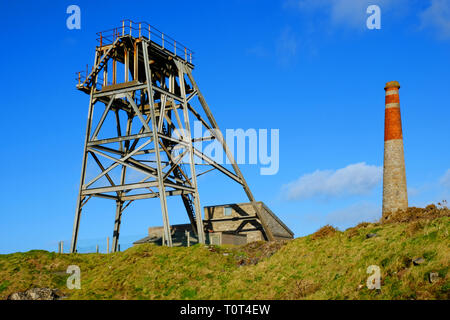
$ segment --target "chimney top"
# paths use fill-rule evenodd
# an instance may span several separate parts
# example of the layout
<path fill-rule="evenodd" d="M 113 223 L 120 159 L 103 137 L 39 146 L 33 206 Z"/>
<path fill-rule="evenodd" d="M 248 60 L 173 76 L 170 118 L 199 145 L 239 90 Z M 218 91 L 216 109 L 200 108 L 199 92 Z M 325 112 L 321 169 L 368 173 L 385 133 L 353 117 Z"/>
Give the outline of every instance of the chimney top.
<path fill-rule="evenodd" d="M 386 90 L 390 88 L 398 88 L 399 90 L 400 86 L 400 85 L 398 81 L 389 81 L 391 82 L 387 82 L 385 87 L 384 89 Z"/>

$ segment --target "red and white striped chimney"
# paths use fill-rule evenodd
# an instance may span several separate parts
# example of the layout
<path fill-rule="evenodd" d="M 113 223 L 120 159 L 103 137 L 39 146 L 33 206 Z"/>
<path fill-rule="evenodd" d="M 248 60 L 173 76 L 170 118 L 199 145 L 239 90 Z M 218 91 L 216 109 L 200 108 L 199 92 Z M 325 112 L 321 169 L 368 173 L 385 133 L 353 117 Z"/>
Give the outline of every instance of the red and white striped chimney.
<path fill-rule="evenodd" d="M 384 149 L 383 187 L 382 219 L 388 219 L 390 213 L 400 210 L 404 210 L 408 208 L 408 203 L 406 179 L 403 140 L 401 119 L 399 95 L 400 84 L 396 81 L 391 81 L 386 84 L 385 89 L 385 126 Z"/>

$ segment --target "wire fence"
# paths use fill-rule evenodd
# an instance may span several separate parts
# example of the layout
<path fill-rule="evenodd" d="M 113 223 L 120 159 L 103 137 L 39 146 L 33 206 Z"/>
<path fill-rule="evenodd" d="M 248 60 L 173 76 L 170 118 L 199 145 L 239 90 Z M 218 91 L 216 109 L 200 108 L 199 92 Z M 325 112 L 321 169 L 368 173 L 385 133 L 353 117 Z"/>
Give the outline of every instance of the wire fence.
<path fill-rule="evenodd" d="M 112 237 L 104 237 L 106 238 L 86 239 L 79 239 L 77 242 L 77 253 L 103 253 L 103 254 L 112 252 Z M 133 242 L 134 242 L 145 237 L 147 235 L 143 234 L 142 235 L 124 236 L 120 236 L 118 244 L 118 251 L 123 251 L 133 246 Z M 56 241 L 51 245 L 54 246 L 54 250 L 50 250 L 59 253 L 70 253 L 71 240 L 65 239 L 67 240 Z"/>

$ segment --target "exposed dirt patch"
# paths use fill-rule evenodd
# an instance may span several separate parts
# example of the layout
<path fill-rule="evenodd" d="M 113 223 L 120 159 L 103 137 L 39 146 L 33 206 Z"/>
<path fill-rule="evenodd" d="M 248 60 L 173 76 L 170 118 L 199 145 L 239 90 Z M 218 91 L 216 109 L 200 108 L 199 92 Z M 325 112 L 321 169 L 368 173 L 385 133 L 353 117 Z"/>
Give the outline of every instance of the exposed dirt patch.
<path fill-rule="evenodd" d="M 311 235 L 311 239 L 315 240 L 331 236 L 337 233 L 338 231 L 338 230 L 330 225 L 326 225 L 322 227 L 321 228 Z"/>
<path fill-rule="evenodd" d="M 238 265 L 255 265 L 263 259 L 269 258 L 274 254 L 289 242 L 285 240 L 278 240 L 276 241 L 268 241 L 270 242 L 262 241 L 252 242 L 243 246 L 239 250 L 240 254 L 236 256 L 238 261 Z"/>
<path fill-rule="evenodd" d="M 446 201 L 443 201 L 443 203 L 433 204 L 429 205 L 424 208 L 410 207 L 405 210 L 399 210 L 393 213 L 387 214 L 380 222 L 385 224 L 390 223 L 403 223 L 416 221 L 423 220 L 431 220 L 443 217 L 450 216 L 450 209 L 446 205 Z M 415 226 L 418 227 L 419 225 Z"/>

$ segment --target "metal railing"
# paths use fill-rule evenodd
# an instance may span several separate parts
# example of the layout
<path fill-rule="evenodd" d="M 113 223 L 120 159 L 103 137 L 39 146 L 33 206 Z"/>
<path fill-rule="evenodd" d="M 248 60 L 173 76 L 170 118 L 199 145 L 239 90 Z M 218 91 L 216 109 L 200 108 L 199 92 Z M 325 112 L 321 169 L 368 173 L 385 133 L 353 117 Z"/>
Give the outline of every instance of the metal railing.
<path fill-rule="evenodd" d="M 99 43 L 100 47 L 113 44 L 119 37 L 130 35 L 134 37 L 147 39 L 174 54 L 187 62 L 192 63 L 194 52 L 179 42 L 178 42 L 169 36 L 160 31 L 156 28 L 145 22 L 135 22 L 129 19 L 123 20 L 121 27 L 114 28 L 96 33 L 97 37 L 96 39 Z M 81 71 L 76 73 L 77 76 L 78 86 L 82 85 L 93 69 L 93 66 L 90 71 L 87 65 L 86 67 L 86 71 Z M 104 84 L 102 78 L 97 74 L 97 89 L 101 90 L 102 86 L 112 84 L 108 83 Z"/>
<path fill-rule="evenodd" d="M 181 43 L 172 38 L 166 34 L 165 34 L 156 28 L 145 22 L 135 22 L 129 19 L 122 20 L 122 26 L 96 33 L 100 47 L 112 44 L 119 37 L 129 35 L 139 38 L 143 37 L 161 46 L 162 48 L 167 50 L 186 61 L 192 62 L 194 52 Z"/>
<path fill-rule="evenodd" d="M 93 68 L 92 66 L 90 70 L 87 64 L 86 66 L 86 70 L 84 71 L 75 72 L 76 76 L 75 80 L 77 81 L 78 85 L 79 86 L 84 83 L 86 79 L 89 75 Z M 97 75 L 96 88 L 97 90 L 101 90 L 104 85 L 110 85 L 113 83 L 110 81 L 107 82 L 109 83 L 104 84 L 104 78 L 99 75 Z"/>

